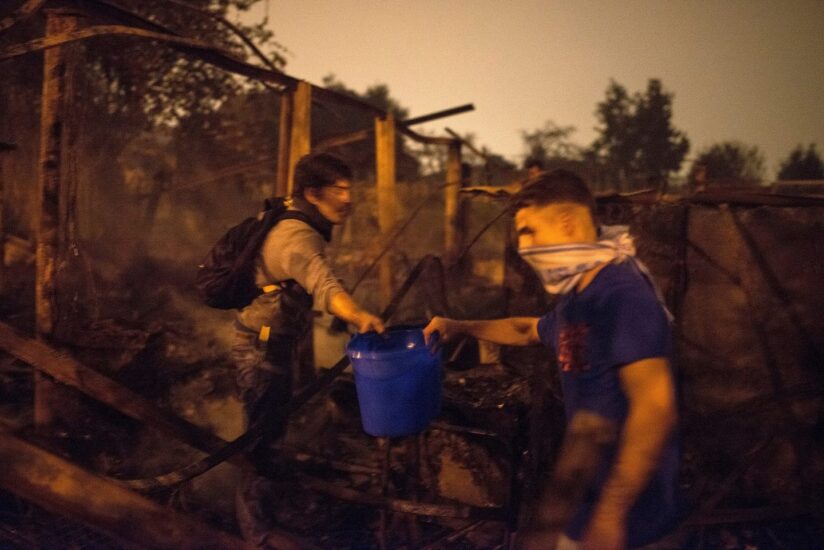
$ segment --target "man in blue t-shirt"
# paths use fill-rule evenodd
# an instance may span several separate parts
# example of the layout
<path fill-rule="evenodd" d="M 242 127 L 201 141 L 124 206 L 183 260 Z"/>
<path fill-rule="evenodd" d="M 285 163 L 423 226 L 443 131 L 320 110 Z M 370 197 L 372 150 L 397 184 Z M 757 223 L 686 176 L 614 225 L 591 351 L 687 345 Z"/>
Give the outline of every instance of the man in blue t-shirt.
<path fill-rule="evenodd" d="M 678 449 L 675 433 L 677 416 L 674 380 L 670 363 L 671 334 L 670 317 L 644 265 L 636 259 L 632 239 L 623 227 L 600 228 L 595 223 L 595 201 L 586 184 L 573 172 L 558 170 L 533 177 L 513 199 L 519 254 L 535 269 L 548 292 L 561 295 L 554 310 L 539 318 L 519 317 L 482 321 L 433 318 L 423 332 L 427 338 L 437 330 L 443 342 L 462 334 L 504 345 L 527 345 L 541 343 L 554 350 L 561 378 L 567 422 L 565 441 L 553 479 L 565 476 L 574 482 L 576 474 L 559 472 L 576 460 L 575 442 L 591 433 L 594 424 L 601 432 L 615 435 L 600 446 L 601 454 L 592 464 L 590 481 L 576 497 L 558 490 L 544 492 L 534 513 L 540 522 L 522 540 L 523 547 L 608 550 L 645 545 L 658 539 L 672 528 L 676 517 Z M 560 538 L 552 527 L 540 524 L 541 519 L 551 517 L 562 499 L 575 501 L 575 508 L 562 515 L 565 527 Z"/>

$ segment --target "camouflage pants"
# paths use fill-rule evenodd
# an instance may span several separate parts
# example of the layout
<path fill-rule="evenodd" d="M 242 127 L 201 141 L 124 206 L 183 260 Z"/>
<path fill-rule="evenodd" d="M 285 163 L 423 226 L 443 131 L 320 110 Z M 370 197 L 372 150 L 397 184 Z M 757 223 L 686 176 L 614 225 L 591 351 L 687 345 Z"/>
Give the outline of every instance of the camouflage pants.
<path fill-rule="evenodd" d="M 284 434 L 288 417 L 287 413 L 280 412 L 272 416 L 272 409 L 288 403 L 291 395 L 291 365 L 295 355 L 295 343 L 293 339 L 275 340 L 265 343 L 258 340 L 257 335 L 237 330 L 234 335 L 231 352 L 231 357 L 237 370 L 236 379 L 245 413 L 247 428 L 269 413 L 269 428 L 255 446 L 247 452 L 247 457 L 255 466 L 258 472 L 244 472 L 236 497 L 236 511 L 238 523 L 245 538 L 252 544 L 264 546 L 267 534 L 273 526 L 273 499 L 278 483 L 271 478 L 281 478 L 285 475 L 270 445 Z"/>

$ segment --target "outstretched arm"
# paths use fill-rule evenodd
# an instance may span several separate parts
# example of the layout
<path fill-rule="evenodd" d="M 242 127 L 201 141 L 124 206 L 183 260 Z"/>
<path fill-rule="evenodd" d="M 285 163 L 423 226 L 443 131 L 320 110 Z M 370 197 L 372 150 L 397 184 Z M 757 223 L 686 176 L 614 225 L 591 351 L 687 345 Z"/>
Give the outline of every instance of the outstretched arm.
<path fill-rule="evenodd" d="M 432 333 L 437 331 L 443 341 L 448 341 L 460 335 L 468 335 L 483 340 L 502 345 L 523 346 L 540 343 L 537 328 L 539 317 L 515 317 L 492 320 L 457 320 L 435 316 L 424 329 L 424 334 L 427 344 Z"/>
<path fill-rule="evenodd" d="M 358 306 L 347 292 L 343 291 L 333 295 L 329 304 L 328 312 L 356 326 L 359 332 L 378 331 L 376 332 L 383 333 L 385 329 L 382 321 L 376 316 L 362 309 Z"/>

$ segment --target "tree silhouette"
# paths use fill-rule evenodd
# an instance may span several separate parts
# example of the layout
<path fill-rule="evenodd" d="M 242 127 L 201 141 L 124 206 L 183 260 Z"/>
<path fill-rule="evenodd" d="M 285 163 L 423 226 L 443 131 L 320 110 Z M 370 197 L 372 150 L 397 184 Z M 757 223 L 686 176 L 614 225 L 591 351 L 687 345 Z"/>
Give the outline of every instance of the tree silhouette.
<path fill-rule="evenodd" d="M 174 176 L 188 177 L 185 168 L 196 166 L 211 169 L 224 159 L 219 155 L 195 156 L 196 151 L 180 146 L 183 153 L 167 163 L 167 155 L 180 141 L 190 144 L 223 134 L 226 128 L 220 109 L 231 98 L 251 90 L 263 90 L 262 86 L 157 42 L 134 37 L 101 36 L 66 45 L 66 55 L 71 61 L 71 93 L 67 98 L 66 133 L 73 141 L 70 158 L 83 159 L 66 172 L 77 179 L 78 194 L 93 198 L 88 203 L 108 204 L 108 209 L 90 208 L 79 215 L 87 234 L 102 238 L 126 214 L 119 213 L 148 200 L 150 212 L 158 194 L 173 186 L 167 168 L 175 165 Z M 0 134 L 21 144 L 15 159 L 15 178 L 7 178 L 9 192 L 19 207 L 12 222 L 14 229 L 24 234 L 31 232 L 35 197 L 29 182 L 36 178 L 39 135 L 39 99 L 42 77 L 42 54 L 33 53 L 5 60 L 0 67 L 0 115 Z M 167 0 L 118 0 L 117 5 L 180 35 L 213 44 L 244 60 L 251 56 L 244 43 L 220 18 L 230 18 L 256 4 L 260 0 L 187 0 L 194 10 Z M 150 198 L 137 200 L 126 178 L 133 149 L 144 143 L 152 143 L 139 165 L 163 167 L 147 173 L 155 188 L 139 195 Z M 43 37 L 46 15 L 43 10 L 0 34 L 0 48 Z M 266 55 L 271 66 L 284 67 L 283 47 L 273 42 L 265 20 L 253 25 L 233 24 L 260 48 L 272 48 Z M 80 27 L 108 22 L 104 17 L 78 18 Z M 0 1 L 0 17 L 13 10 Z M 150 153 L 157 155 L 151 161 L 145 156 Z"/>
<path fill-rule="evenodd" d="M 625 88 L 613 80 L 607 88 L 606 98 L 596 106 L 596 116 L 600 124 L 596 129 L 600 134 L 591 147 L 588 156 L 604 164 L 607 171 L 611 172 L 619 189 L 625 190 L 640 187 L 650 187 L 665 188 L 670 173 L 678 171 L 689 149 L 689 141 L 683 132 L 674 128 L 671 121 L 673 94 L 666 92 L 659 79 L 649 79 L 645 93 L 637 93 L 630 97 Z"/>
<path fill-rule="evenodd" d="M 778 180 L 797 180 L 824 179 L 824 163 L 816 149 L 815 144 L 810 144 L 805 152 L 800 143 L 790 154 L 781 165 L 778 174 Z"/>
<path fill-rule="evenodd" d="M 313 117 L 313 126 L 312 130 L 313 140 L 318 140 L 338 134 L 363 129 L 370 129 L 374 127 L 374 115 L 360 108 L 345 106 L 335 106 L 334 114 L 321 117 Z M 376 84 L 369 87 L 361 94 L 347 86 L 332 73 L 323 78 L 322 83 L 324 87 L 356 98 L 385 111 L 393 113 L 398 121 L 409 117 L 409 112 L 397 99 L 392 97 L 389 88 L 386 84 Z M 375 144 L 372 138 L 336 148 L 335 152 L 349 161 L 357 177 L 369 177 L 375 172 Z M 402 181 L 416 179 L 419 169 L 419 162 L 411 153 L 403 136 L 397 135 L 396 140 L 397 164 L 397 178 Z"/>
<path fill-rule="evenodd" d="M 580 160 L 582 153 L 582 148 L 571 141 L 570 137 L 576 130 L 574 126 L 558 126 L 553 120 L 547 120 L 542 128 L 538 128 L 532 131 L 521 130 L 521 135 L 526 151 L 526 157 L 544 162 L 557 159 L 574 160 Z"/>
<path fill-rule="evenodd" d="M 728 184 L 759 184 L 763 178 L 765 161 L 763 155 L 757 146 L 750 146 L 740 142 L 730 141 L 714 144 L 700 152 L 693 163 L 690 174 L 690 182 L 695 183 L 697 174 L 702 173 L 704 180 L 709 183 Z"/>

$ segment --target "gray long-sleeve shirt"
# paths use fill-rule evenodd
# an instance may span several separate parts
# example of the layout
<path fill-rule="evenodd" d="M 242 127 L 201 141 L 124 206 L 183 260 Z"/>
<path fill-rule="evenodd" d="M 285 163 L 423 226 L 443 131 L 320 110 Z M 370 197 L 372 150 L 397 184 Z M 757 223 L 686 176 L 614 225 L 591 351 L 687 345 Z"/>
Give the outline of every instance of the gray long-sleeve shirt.
<path fill-rule="evenodd" d="M 266 237 L 257 260 L 256 283 L 261 287 L 287 280 L 293 279 L 313 297 L 315 306 L 329 311 L 332 298 L 338 293 L 345 291 L 335 275 L 325 254 L 325 242 L 322 236 L 305 222 L 293 219 L 285 219 L 276 224 Z M 271 327 L 272 333 L 289 333 L 288 326 L 291 320 L 280 318 L 280 294 L 276 292 L 260 295 L 249 305 L 242 309 L 238 315 L 239 322 L 250 329 L 257 331 L 264 325 Z"/>

